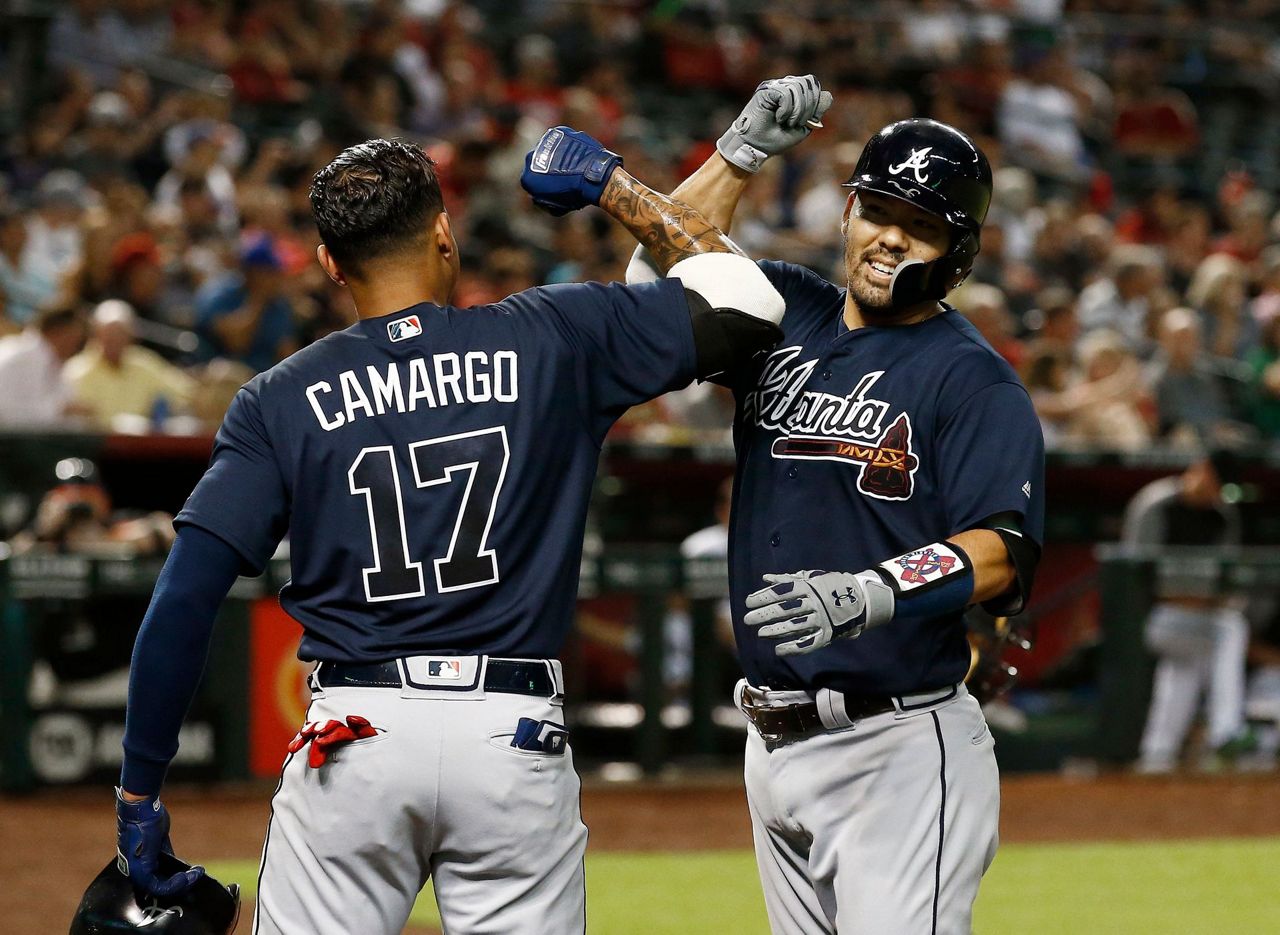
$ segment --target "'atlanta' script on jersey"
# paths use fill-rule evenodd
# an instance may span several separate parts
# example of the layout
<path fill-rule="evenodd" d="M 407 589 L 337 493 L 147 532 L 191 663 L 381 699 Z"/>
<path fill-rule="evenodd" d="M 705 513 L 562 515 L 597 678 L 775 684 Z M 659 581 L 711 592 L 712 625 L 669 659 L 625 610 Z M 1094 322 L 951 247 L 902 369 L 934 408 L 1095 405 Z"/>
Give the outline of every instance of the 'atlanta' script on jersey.
<path fill-rule="evenodd" d="M 766 362 L 755 389 L 745 400 L 744 416 L 761 427 L 790 433 L 775 440 L 770 451 L 774 458 L 843 461 L 859 467 L 858 489 L 868 496 L 888 500 L 909 500 L 919 460 L 911 449 L 911 419 L 905 411 L 892 418 L 890 403 L 867 396 L 885 371 L 873 371 L 863 375 L 849 393 L 843 396 L 804 389 L 817 363 L 817 359 L 797 362 L 802 348 L 795 346 L 776 350 Z"/>

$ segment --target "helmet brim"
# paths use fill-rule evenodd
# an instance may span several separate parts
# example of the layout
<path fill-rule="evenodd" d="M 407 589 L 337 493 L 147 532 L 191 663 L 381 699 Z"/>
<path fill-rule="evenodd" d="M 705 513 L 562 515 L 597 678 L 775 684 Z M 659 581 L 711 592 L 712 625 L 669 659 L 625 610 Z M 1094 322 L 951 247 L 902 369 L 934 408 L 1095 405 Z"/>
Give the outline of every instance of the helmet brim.
<path fill-rule="evenodd" d="M 968 213 L 955 207 L 949 200 L 940 194 L 921 185 L 909 185 L 896 180 L 867 175 L 855 175 L 841 185 L 859 191 L 870 191 L 903 201 L 942 219 L 952 226 L 976 233 L 980 227 Z"/>

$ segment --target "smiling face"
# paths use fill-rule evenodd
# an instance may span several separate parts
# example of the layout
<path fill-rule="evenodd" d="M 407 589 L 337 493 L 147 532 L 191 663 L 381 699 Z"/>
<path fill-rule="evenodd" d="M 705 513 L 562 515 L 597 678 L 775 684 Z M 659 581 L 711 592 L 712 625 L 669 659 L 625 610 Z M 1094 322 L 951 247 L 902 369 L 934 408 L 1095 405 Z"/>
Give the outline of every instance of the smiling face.
<path fill-rule="evenodd" d="M 865 321 L 879 323 L 908 320 L 932 309 L 936 304 L 930 301 L 914 308 L 893 309 L 890 299 L 890 285 L 895 268 L 906 260 L 934 261 L 949 249 L 950 229 L 943 219 L 900 199 L 870 191 L 852 193 L 846 206 L 845 221 L 845 270 L 850 298 Z"/>

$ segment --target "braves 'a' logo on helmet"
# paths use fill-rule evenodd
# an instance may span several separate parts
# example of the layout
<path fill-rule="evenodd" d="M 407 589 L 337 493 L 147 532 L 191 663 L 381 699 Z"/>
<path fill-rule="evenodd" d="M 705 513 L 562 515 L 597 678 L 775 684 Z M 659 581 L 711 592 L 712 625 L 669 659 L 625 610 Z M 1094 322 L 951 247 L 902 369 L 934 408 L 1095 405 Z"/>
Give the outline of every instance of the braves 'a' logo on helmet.
<path fill-rule="evenodd" d="M 909 169 L 913 172 L 916 182 L 923 184 L 928 181 L 928 175 L 924 172 L 929 166 L 929 156 L 932 146 L 912 149 L 910 156 L 902 162 L 896 165 L 889 165 L 888 170 L 891 174 L 898 175 Z"/>

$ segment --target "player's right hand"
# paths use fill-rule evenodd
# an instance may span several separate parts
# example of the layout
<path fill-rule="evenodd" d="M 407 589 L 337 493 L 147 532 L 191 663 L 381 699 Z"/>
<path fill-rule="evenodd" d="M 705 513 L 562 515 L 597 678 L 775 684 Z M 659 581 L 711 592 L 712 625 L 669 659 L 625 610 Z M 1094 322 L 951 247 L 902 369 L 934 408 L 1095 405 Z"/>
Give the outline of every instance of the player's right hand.
<path fill-rule="evenodd" d="M 816 128 L 821 127 L 821 118 L 832 104 L 832 93 L 821 89 L 821 85 L 812 74 L 771 79 L 761 83 L 746 106 L 730 128 L 717 140 L 717 149 L 728 162 L 751 173 L 758 171 L 768 157 L 783 152 L 804 139 Z"/>
<path fill-rule="evenodd" d="M 125 801 L 121 788 L 116 788 L 117 843 L 118 865 L 122 873 L 128 876 L 137 891 L 145 896 L 172 899 L 194 885 L 204 874 L 204 868 L 197 866 L 163 880 L 156 873 L 160 853 L 173 853 L 169 838 L 170 818 L 168 811 L 157 797 L 149 797 L 137 802 Z"/>
<path fill-rule="evenodd" d="M 525 168 L 521 176 L 521 186 L 533 196 L 534 203 L 556 216 L 598 203 L 613 170 L 623 164 L 623 157 L 610 151 L 588 134 L 563 126 L 546 131 L 536 146 L 526 155 Z"/>

